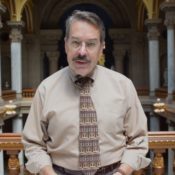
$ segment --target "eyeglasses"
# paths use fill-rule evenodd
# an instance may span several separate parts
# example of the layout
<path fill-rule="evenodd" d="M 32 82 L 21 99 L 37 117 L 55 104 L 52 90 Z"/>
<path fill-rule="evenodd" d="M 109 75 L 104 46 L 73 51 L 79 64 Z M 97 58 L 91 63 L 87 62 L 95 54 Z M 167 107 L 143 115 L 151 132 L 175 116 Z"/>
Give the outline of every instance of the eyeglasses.
<path fill-rule="evenodd" d="M 70 39 L 69 41 L 69 45 L 72 49 L 77 50 L 78 50 L 82 47 L 84 46 L 88 51 L 92 51 L 96 49 L 98 47 L 99 43 L 99 41 L 95 39 L 85 41 L 81 41 L 77 39 Z"/>

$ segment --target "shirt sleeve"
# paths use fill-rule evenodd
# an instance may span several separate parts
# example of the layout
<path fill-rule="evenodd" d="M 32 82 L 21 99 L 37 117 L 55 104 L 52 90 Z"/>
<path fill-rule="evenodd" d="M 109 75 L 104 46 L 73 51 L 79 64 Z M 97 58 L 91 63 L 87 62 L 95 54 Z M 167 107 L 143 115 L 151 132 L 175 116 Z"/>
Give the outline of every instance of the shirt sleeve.
<path fill-rule="evenodd" d="M 37 90 L 33 99 L 33 100 L 29 114 L 25 124 L 22 136 L 22 141 L 24 145 L 25 155 L 26 156 L 28 161 L 26 164 L 26 168 L 32 173 L 38 173 L 41 169 L 42 168 L 47 165 L 51 165 L 52 167 L 52 162 L 50 157 L 47 152 L 47 149 L 45 140 L 43 139 L 44 137 L 43 127 L 41 123 L 41 122 L 43 118 L 42 112 L 43 114 L 43 104 L 44 98 L 41 94 L 39 90 Z"/>
<path fill-rule="evenodd" d="M 142 107 L 135 89 L 133 84 L 130 80 L 129 90 L 128 99 L 129 106 L 124 122 L 125 133 L 127 140 L 126 144 L 126 148 L 122 157 L 121 163 L 125 163 L 132 167 L 134 170 L 138 170 L 143 168 L 149 165 L 150 163 L 150 159 L 146 158 L 146 155 L 148 151 L 148 138 L 147 133 L 148 135 L 147 128 L 147 119 L 144 112 Z"/>

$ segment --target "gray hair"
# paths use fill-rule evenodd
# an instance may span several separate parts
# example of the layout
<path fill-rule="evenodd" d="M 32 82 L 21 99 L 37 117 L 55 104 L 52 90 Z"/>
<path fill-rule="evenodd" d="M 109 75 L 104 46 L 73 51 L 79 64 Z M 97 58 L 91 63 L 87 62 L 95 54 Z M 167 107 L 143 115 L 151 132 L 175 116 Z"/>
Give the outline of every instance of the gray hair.
<path fill-rule="evenodd" d="M 71 24 L 75 21 L 84 21 L 88 23 L 93 25 L 94 26 L 99 29 L 100 33 L 100 42 L 106 41 L 105 40 L 105 29 L 103 21 L 99 18 L 100 17 L 95 14 L 96 13 L 85 11 L 84 11 L 77 10 L 73 11 L 72 15 L 68 17 L 68 19 L 66 21 L 66 29 L 65 38 L 68 39 L 69 37 L 70 30 Z"/>

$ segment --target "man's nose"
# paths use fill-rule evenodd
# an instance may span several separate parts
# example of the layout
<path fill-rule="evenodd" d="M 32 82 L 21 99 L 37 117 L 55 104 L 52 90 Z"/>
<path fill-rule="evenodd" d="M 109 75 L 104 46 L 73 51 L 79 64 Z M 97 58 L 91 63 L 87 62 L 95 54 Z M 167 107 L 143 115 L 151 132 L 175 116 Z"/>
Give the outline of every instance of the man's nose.
<path fill-rule="evenodd" d="M 86 44 L 83 42 L 80 47 L 79 52 L 79 54 L 83 56 L 87 54 Z"/>

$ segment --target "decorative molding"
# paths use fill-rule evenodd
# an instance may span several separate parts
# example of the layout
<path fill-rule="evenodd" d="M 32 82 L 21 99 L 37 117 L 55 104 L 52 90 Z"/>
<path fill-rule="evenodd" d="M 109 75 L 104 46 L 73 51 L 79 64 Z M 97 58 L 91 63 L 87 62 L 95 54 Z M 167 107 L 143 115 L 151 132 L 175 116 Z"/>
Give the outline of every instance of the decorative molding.
<path fill-rule="evenodd" d="M 62 35 L 62 31 L 60 30 L 53 30 L 55 29 L 51 30 L 47 29 L 49 30 L 40 30 L 40 35 L 41 45 L 43 43 L 47 43 L 47 42 L 51 43 L 56 41 L 57 42 L 61 39 Z"/>
<path fill-rule="evenodd" d="M 130 29 L 110 29 L 109 31 L 109 35 L 110 37 L 113 41 L 114 45 L 117 44 L 127 44 L 131 42 L 131 36 L 132 34 Z"/>
<path fill-rule="evenodd" d="M 20 171 L 20 165 L 18 157 L 17 158 L 18 153 L 14 154 L 8 153 L 9 155 L 8 163 L 8 167 L 9 171 L 14 171 L 15 170 Z"/>
<path fill-rule="evenodd" d="M 152 149 L 164 149 L 173 148 L 174 150 L 175 146 L 175 132 L 171 131 L 173 132 L 168 131 L 162 132 L 157 131 L 159 132 L 149 132 L 149 148 Z"/>
<path fill-rule="evenodd" d="M 22 33 L 22 29 L 24 26 L 24 22 L 22 21 L 18 22 L 14 21 L 8 21 L 7 24 L 11 27 L 11 31 L 10 36 L 9 36 L 13 43 L 14 42 L 21 42 L 21 41 L 23 38 Z"/>
<path fill-rule="evenodd" d="M 160 25 L 162 20 L 160 19 L 148 19 L 146 20 L 145 21 L 146 26 L 147 24 L 148 31 L 147 36 L 149 40 L 158 40 L 158 38 L 160 35 L 160 33 L 158 29 L 159 29 L 159 25 Z"/>
<path fill-rule="evenodd" d="M 174 149 L 175 147 L 175 131 L 167 131 L 159 132 L 161 131 L 156 131 L 154 132 L 148 132 L 149 144 L 149 149 L 158 150 L 160 150 L 156 152 L 160 152 L 162 150 L 171 148 Z M 24 149 L 24 147 L 21 140 L 21 134 L 11 133 L 4 133 L 0 134 L 0 150 L 5 150 L 12 151 L 19 150 L 19 151 Z"/>
<path fill-rule="evenodd" d="M 6 111 L 4 107 L 0 107 L 0 117 L 1 119 L 4 115 Z"/>
<path fill-rule="evenodd" d="M 164 11 L 165 13 L 165 22 L 164 20 L 165 25 L 169 28 L 174 28 L 175 20 L 175 1 L 169 1 L 171 0 L 163 2 L 160 6 L 160 9 Z"/>
<path fill-rule="evenodd" d="M 60 53 L 57 51 L 53 51 L 51 52 L 50 51 L 46 52 L 46 53 L 48 57 L 50 62 L 52 62 L 56 63 L 58 61 L 59 55 Z"/>
<path fill-rule="evenodd" d="M 2 15 L 4 12 L 5 14 L 6 8 L 1 2 L 0 5 L 0 28 L 4 27 L 3 26 L 1 14 Z"/>
<path fill-rule="evenodd" d="M 18 150 L 19 150 L 19 151 L 24 149 L 21 139 L 21 134 L 11 133 L 4 133 L 0 134 L 0 150 L 10 150 L 8 151 L 12 150 L 10 151 L 15 150 L 13 151 Z"/>

